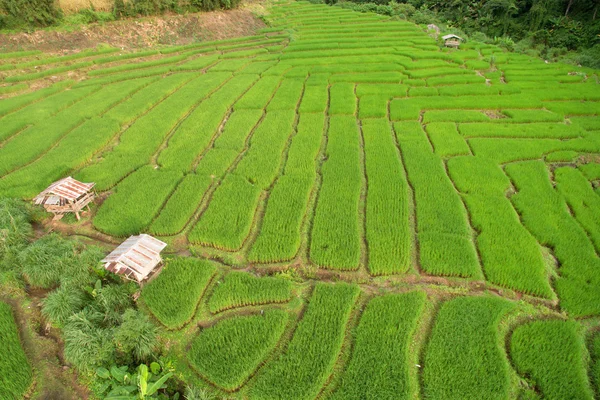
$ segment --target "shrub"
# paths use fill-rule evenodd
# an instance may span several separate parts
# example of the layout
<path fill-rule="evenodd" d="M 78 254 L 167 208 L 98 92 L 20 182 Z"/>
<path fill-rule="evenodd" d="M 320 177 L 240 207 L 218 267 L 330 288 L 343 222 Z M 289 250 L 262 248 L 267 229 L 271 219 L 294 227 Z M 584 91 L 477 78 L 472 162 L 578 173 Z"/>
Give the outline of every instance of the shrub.
<path fill-rule="evenodd" d="M 55 24 L 60 21 L 62 17 L 62 13 L 56 5 L 55 0 L 0 0 L 0 29 L 10 29 L 19 28 L 23 26 L 32 27 L 43 27 Z"/>
<path fill-rule="evenodd" d="M 85 305 L 87 301 L 85 294 L 78 288 L 67 284 L 52 292 L 43 300 L 42 313 L 54 323 L 58 325 L 62 325 L 74 314 L 80 311 Z"/>
<path fill-rule="evenodd" d="M 56 234 L 50 234 L 39 239 L 19 254 L 19 260 L 22 272 L 27 280 L 32 286 L 44 288 L 49 288 L 59 284 L 65 270 L 70 268 L 74 262 L 75 248 L 73 242 L 67 240 Z"/>
<path fill-rule="evenodd" d="M 154 352 L 158 344 L 158 331 L 155 325 L 149 319 L 147 315 L 133 309 L 127 309 L 123 315 L 123 322 L 115 331 L 113 338 L 116 349 L 121 355 L 124 361 L 128 363 L 134 360 L 137 362 L 146 362 Z M 132 355 L 133 359 L 129 359 Z"/>

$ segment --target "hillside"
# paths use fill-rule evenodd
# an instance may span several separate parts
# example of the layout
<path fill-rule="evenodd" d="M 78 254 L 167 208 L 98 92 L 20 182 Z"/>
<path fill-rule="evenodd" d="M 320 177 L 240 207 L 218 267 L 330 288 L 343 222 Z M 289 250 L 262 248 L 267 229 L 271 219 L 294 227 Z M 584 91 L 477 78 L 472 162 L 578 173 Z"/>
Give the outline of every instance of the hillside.
<path fill-rule="evenodd" d="M 58 58 L 30 52 L 0 54 L 0 71 L 5 74 L 0 99 L 0 196 L 30 199 L 53 182 L 66 176 L 93 183 L 101 198 L 81 220 L 44 221 L 45 227 L 112 247 L 131 234 L 148 233 L 168 243 L 167 253 L 173 256 L 157 278 L 143 287 L 138 305 L 160 329 L 166 353 L 184 381 L 232 398 L 269 399 L 537 399 L 591 399 L 600 394 L 597 334 L 600 327 L 600 100 L 599 71 L 544 61 L 476 42 L 464 43 L 459 50 L 446 49 L 422 27 L 400 20 L 304 2 L 279 1 L 268 7 L 268 26 L 254 36 L 128 52 L 106 47 Z"/>

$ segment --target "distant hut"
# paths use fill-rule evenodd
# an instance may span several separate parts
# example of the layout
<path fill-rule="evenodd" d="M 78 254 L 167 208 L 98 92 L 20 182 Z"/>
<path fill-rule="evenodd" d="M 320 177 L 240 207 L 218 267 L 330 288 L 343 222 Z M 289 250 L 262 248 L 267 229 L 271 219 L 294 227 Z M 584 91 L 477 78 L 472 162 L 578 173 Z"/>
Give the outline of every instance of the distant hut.
<path fill-rule="evenodd" d="M 96 195 L 92 189 L 96 183 L 83 183 L 76 180 L 69 176 L 52 184 L 37 196 L 33 199 L 34 204 L 41 205 L 49 212 L 55 214 L 55 219 L 60 219 L 66 213 L 73 212 L 80 221 L 80 213 L 83 208 L 89 205 L 94 200 Z"/>
<path fill-rule="evenodd" d="M 442 38 L 446 47 L 458 48 L 463 40 L 462 38 L 456 35 L 452 34 L 449 34 L 442 37 Z"/>
<path fill-rule="evenodd" d="M 106 269 L 114 273 L 122 275 L 128 279 L 137 281 L 139 283 L 145 280 L 162 261 L 160 253 L 167 245 L 167 244 L 151 236 L 144 234 L 136 236 L 131 236 L 106 257 L 101 261 Z"/>

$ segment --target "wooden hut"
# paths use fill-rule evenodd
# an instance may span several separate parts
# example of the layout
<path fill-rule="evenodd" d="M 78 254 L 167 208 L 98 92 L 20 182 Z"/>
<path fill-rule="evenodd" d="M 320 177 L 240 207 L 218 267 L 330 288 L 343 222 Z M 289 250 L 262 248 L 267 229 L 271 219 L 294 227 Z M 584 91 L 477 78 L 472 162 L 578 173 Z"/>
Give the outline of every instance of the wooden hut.
<path fill-rule="evenodd" d="M 162 261 L 160 253 L 167 245 L 167 244 L 151 236 L 144 234 L 136 236 L 131 236 L 106 257 L 101 261 L 106 269 L 114 273 L 122 275 L 128 279 L 137 281 L 139 283 L 145 280 L 151 273 Z"/>
<path fill-rule="evenodd" d="M 456 35 L 452 34 L 449 34 L 442 37 L 442 38 L 446 47 L 458 48 L 463 40 L 462 38 Z"/>
<path fill-rule="evenodd" d="M 33 199 L 35 205 L 41 205 L 49 212 L 55 214 L 55 219 L 60 219 L 65 213 L 74 212 L 79 221 L 81 210 L 90 204 L 95 198 L 95 192 L 92 190 L 96 183 L 83 183 L 76 180 L 69 176 L 52 184 L 37 196 Z"/>

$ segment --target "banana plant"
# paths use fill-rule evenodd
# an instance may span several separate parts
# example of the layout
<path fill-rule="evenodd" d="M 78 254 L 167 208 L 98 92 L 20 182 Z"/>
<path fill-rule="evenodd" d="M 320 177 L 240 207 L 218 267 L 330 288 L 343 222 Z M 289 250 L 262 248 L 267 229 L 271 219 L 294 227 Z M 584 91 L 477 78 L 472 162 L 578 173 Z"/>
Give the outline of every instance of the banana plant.
<path fill-rule="evenodd" d="M 100 391 L 106 400 L 137 400 L 160 399 L 169 399 L 165 395 L 159 394 L 159 390 L 166 387 L 165 383 L 174 374 L 171 372 L 161 373 L 161 367 L 158 363 L 154 362 L 150 364 L 150 371 L 147 365 L 143 364 L 139 365 L 135 373 L 130 373 L 127 366 L 118 367 L 114 366 L 109 369 L 103 368 L 98 368 L 96 372 L 97 377 L 105 381 L 99 391 Z M 176 400 L 180 397 L 177 392 L 171 399 Z"/>

